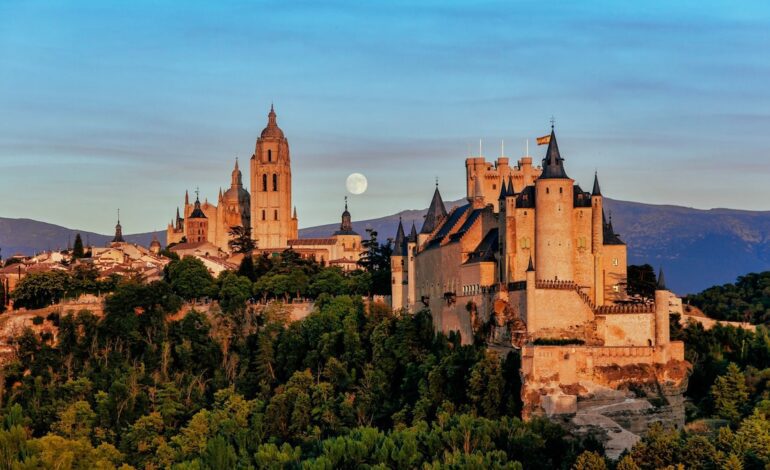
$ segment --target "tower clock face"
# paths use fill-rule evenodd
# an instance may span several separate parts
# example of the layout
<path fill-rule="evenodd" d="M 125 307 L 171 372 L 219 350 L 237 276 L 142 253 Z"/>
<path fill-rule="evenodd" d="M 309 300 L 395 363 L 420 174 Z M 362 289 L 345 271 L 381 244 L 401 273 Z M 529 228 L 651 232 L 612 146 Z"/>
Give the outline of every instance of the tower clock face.
<path fill-rule="evenodd" d="M 347 178 L 346 183 L 346 187 L 348 191 L 352 194 L 357 195 L 363 194 L 366 190 L 368 186 L 368 182 L 365 176 L 359 173 L 351 173 Z"/>

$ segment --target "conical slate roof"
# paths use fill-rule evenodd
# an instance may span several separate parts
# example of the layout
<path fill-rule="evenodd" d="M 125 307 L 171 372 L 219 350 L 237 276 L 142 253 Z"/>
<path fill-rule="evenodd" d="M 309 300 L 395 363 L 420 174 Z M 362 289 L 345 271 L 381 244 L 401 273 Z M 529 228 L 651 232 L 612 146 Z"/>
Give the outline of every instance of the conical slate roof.
<path fill-rule="evenodd" d="M 417 239 L 417 234 L 416 227 L 414 221 L 413 221 L 408 241 L 412 243 L 416 243 Z"/>
<path fill-rule="evenodd" d="M 503 181 L 500 192 L 499 199 L 500 200 L 504 200 L 508 195 L 508 189 L 504 180 Z"/>
<path fill-rule="evenodd" d="M 427 234 L 432 233 L 438 226 L 440 222 L 447 214 L 445 207 L 438 188 L 437 186 L 427 213 L 420 233 Z"/>
<path fill-rule="evenodd" d="M 595 173 L 595 177 L 593 185 L 592 193 L 590 194 L 593 196 L 601 196 L 600 186 L 599 185 L 598 179 L 598 175 L 599 174 Z"/>
<path fill-rule="evenodd" d="M 396 236 L 394 242 L 394 254 L 399 256 L 403 256 L 407 249 L 407 243 L 405 234 L 401 219 L 399 216 L 399 222 Z"/>
<path fill-rule="evenodd" d="M 667 290 L 666 286 L 665 281 L 664 273 L 662 267 L 660 267 L 657 283 L 656 290 Z"/>
<path fill-rule="evenodd" d="M 542 165 L 543 171 L 539 178 L 541 179 L 556 178 L 568 178 L 565 171 L 563 163 L 563 159 L 560 155 L 555 135 L 555 132 L 552 127 L 552 130 L 548 147 L 545 158 L 543 160 Z"/>
<path fill-rule="evenodd" d="M 188 218 L 190 219 L 197 218 L 207 218 L 206 216 L 201 209 L 200 204 L 199 198 L 197 197 L 196 196 L 195 206 L 194 204 L 194 209 Z"/>

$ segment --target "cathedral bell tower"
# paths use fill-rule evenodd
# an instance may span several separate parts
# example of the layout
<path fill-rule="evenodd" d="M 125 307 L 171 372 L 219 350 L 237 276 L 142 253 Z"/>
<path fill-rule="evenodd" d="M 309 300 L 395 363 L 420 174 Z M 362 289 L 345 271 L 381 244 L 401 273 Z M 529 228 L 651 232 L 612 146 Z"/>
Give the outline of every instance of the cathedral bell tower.
<path fill-rule="evenodd" d="M 297 238 L 297 219 L 292 216 L 290 152 L 288 142 L 283 132 L 277 125 L 276 114 L 272 106 L 268 115 L 268 123 L 257 140 L 255 151 L 251 158 L 251 219 L 252 233 L 259 249 L 283 249 L 288 247 L 288 240 Z"/>

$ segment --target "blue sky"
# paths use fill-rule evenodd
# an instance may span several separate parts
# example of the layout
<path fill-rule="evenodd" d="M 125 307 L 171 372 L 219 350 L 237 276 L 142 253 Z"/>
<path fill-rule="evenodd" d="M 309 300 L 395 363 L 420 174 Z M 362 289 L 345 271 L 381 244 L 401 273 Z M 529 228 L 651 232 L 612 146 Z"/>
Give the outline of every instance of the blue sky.
<path fill-rule="evenodd" d="M 595 168 L 599 170 L 604 195 L 619 199 L 690 206 L 770 210 L 770 7 L 767 2 L 384 2 L 97 2 L 0 0 L 0 217 L 26 217 L 106 233 L 113 231 L 115 208 L 120 207 L 126 233 L 165 228 L 186 190 L 200 186 L 202 196 L 214 200 L 220 186 L 226 187 L 235 157 L 248 161 L 272 101 L 291 146 L 295 199 L 302 227 L 338 221 L 348 173 L 361 172 L 370 179 L 367 194 L 350 198 L 353 218 L 364 219 L 428 205 L 436 175 L 446 200 L 464 196 L 464 158 L 482 142 L 488 160 L 498 157 L 502 138 L 508 157 L 521 157 L 526 140 L 547 133 L 552 114 L 569 175 L 588 188 Z M 531 151 L 539 161 L 543 147 Z"/>

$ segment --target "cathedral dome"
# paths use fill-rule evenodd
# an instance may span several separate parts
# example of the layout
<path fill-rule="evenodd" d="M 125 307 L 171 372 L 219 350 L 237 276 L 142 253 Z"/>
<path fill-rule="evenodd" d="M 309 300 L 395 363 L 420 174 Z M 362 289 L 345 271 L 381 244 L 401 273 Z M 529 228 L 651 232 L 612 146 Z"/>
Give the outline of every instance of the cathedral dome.
<path fill-rule="evenodd" d="M 261 134 L 261 138 L 274 138 L 283 139 L 284 135 L 283 131 L 278 127 L 276 118 L 276 114 L 272 105 L 271 104 L 271 109 L 268 115 L 268 124 L 263 130 Z"/>

